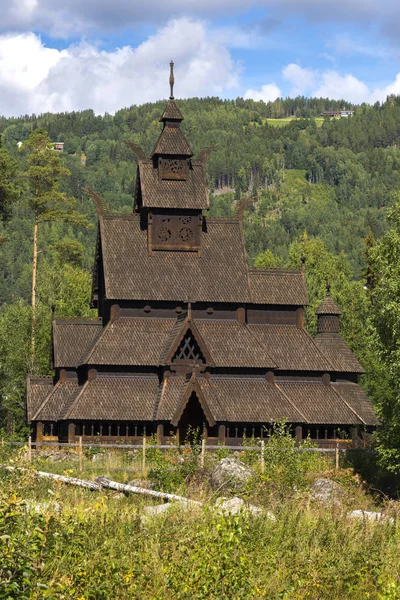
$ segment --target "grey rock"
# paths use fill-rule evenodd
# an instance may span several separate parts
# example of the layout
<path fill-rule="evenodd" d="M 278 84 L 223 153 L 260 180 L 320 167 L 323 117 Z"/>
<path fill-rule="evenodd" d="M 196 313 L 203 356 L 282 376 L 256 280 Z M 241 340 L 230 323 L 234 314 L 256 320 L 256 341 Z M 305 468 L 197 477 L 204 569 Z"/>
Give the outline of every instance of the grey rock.
<path fill-rule="evenodd" d="M 394 523 L 394 519 L 385 515 L 381 512 L 367 511 L 358 509 L 348 513 L 349 518 L 362 520 L 373 521 L 383 521 L 387 522 Z"/>
<path fill-rule="evenodd" d="M 101 485 L 103 485 L 113 480 L 105 476 L 101 475 L 102 476 L 98 476 L 95 480 L 95 482 Z"/>
<path fill-rule="evenodd" d="M 323 504 L 329 504 L 340 505 L 340 499 L 344 493 L 343 487 L 339 484 L 327 478 L 320 478 L 313 481 L 310 486 L 311 495 L 312 499 Z"/>
<path fill-rule="evenodd" d="M 145 512 L 147 516 L 154 516 L 162 514 L 170 510 L 171 506 L 171 503 L 166 503 L 164 504 L 157 505 L 151 506 L 147 506 L 144 508 L 144 512 Z"/>
<path fill-rule="evenodd" d="M 228 458 L 223 458 L 215 467 L 211 474 L 211 487 L 216 490 L 226 487 L 231 487 L 234 489 L 242 489 L 248 481 L 254 476 L 254 471 L 242 462 L 236 459 Z"/>
<path fill-rule="evenodd" d="M 245 503 L 244 500 L 238 497 L 235 497 L 230 499 L 220 498 L 217 501 L 215 505 L 218 511 L 223 512 L 234 515 L 238 514 L 241 512 L 258 516 L 264 512 L 259 507 Z M 265 514 L 270 520 L 275 520 L 275 516 L 269 512 Z"/>
<path fill-rule="evenodd" d="M 59 513 L 62 511 L 62 505 L 56 502 L 35 502 L 30 500 L 26 500 L 25 503 L 27 512 L 33 512 L 38 514 L 49 511 L 53 511 Z"/>

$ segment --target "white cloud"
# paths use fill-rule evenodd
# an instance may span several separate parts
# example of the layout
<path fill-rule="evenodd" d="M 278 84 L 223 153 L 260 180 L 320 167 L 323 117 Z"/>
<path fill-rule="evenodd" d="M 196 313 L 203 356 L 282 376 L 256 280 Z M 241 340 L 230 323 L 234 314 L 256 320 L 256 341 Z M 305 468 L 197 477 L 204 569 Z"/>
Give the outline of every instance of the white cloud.
<path fill-rule="evenodd" d="M 320 82 L 318 87 L 313 91 L 312 95 L 316 97 L 330 98 L 339 100 L 344 99 L 359 104 L 357 103 L 369 102 L 371 94 L 367 85 L 363 82 L 352 75 L 351 74 L 341 75 L 335 71 L 327 71 L 320 76 Z"/>
<path fill-rule="evenodd" d="M 300 67 L 298 64 L 290 63 L 283 68 L 282 72 L 284 79 L 290 82 L 293 86 L 290 92 L 290 96 L 296 96 L 301 95 L 310 90 L 315 84 L 315 72 L 310 69 Z"/>
<path fill-rule="evenodd" d="M 247 90 L 244 95 L 244 99 L 252 99 L 256 101 L 260 101 L 261 100 L 265 102 L 273 101 L 280 97 L 281 97 L 281 91 L 279 87 L 274 83 L 270 83 L 262 86 L 260 90 L 256 90 L 250 89 Z"/>
<path fill-rule="evenodd" d="M 400 14 L 396 0 L 351 0 L 332 4 L 319 0 L 264 0 L 248 0 L 244 3 L 240 0 L 156 0 L 148 0 L 144 3 L 138 0 L 67 0 L 61 2 L 54 0 L 6 0 L 6 6 L 2 8 L 2 18 L 0 26 L 4 30 L 14 29 L 20 32 L 34 29 L 49 33 L 60 35 L 91 33 L 135 26 L 140 23 L 160 23 L 173 16 L 211 17 L 215 15 L 238 14 L 254 6 L 266 8 L 283 19 L 288 15 L 298 14 L 306 16 L 310 21 L 346 22 L 374 24 L 387 29 L 389 35 L 396 36 L 395 29 L 400 23 Z"/>
<path fill-rule="evenodd" d="M 176 95 L 182 97 L 188 96 L 221 95 L 238 86 L 239 67 L 232 59 L 227 48 L 208 32 L 203 22 L 182 18 L 170 22 L 136 48 L 128 46 L 109 52 L 101 50 L 98 46 L 84 42 L 59 50 L 45 47 L 38 36 L 31 33 L 27 34 L 0 36 L 0 113 L 6 116 L 46 111 L 57 112 L 92 108 L 98 113 L 115 111 L 123 106 L 157 100 L 168 95 L 169 59 L 175 59 Z"/>

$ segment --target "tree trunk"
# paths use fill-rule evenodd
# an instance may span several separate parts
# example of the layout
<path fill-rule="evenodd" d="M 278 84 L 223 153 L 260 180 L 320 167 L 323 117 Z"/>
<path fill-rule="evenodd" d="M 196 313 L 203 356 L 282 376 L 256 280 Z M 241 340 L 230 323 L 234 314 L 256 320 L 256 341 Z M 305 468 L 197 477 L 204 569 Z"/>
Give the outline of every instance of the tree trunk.
<path fill-rule="evenodd" d="M 31 341 L 32 359 L 34 354 L 35 346 L 36 322 L 36 290 L 37 272 L 38 250 L 38 215 L 35 211 L 34 231 L 33 242 L 33 258 L 32 281 L 32 292 L 31 296 L 32 316 L 32 334 Z"/>

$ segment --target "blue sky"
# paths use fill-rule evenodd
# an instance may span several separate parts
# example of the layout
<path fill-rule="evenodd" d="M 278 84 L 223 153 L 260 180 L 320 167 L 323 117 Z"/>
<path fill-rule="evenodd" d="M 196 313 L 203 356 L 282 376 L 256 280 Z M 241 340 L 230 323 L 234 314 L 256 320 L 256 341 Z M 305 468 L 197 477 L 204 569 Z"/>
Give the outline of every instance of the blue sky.
<path fill-rule="evenodd" d="M 318 0 L 196 0 L 71 0 L 2 0 L 2 21 L 0 25 L 0 114 L 8 116 L 36 112 L 94 109 L 96 113 L 113 112 L 122 107 L 165 98 L 168 93 L 168 64 L 171 58 L 176 62 L 176 97 L 216 95 L 228 98 L 240 96 L 268 101 L 280 95 L 314 95 L 349 100 L 356 103 L 382 101 L 388 93 L 400 93 L 400 12 L 394 0 L 350 0 L 340 4 Z"/>

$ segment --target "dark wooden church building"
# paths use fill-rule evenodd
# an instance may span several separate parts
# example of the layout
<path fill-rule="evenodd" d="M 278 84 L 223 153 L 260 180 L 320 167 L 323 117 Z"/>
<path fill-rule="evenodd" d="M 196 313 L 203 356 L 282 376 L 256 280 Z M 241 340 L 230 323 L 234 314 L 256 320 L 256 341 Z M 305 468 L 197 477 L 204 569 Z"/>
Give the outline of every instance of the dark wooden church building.
<path fill-rule="evenodd" d="M 73 442 L 80 435 L 86 440 L 114 441 L 123 438 L 131 442 L 143 435 L 157 435 L 160 442 L 176 432 L 182 442 L 190 428 L 200 428 L 204 435 L 231 444 L 243 436 L 266 436 L 270 423 L 286 418 L 299 438 L 310 436 L 322 444 L 334 441 L 340 431 L 348 433 L 369 430 L 378 423 L 371 403 L 356 381 L 363 369 L 339 334 L 340 309 L 328 294 L 318 309 L 318 335 L 312 339 L 303 326 L 303 308 L 307 303 L 307 291 L 303 272 L 283 270 L 256 270 L 248 267 L 240 218 L 208 218 L 209 198 L 206 181 L 206 151 L 196 160 L 180 126 L 183 116 L 173 97 L 173 75 L 171 76 L 171 96 L 161 117 L 163 127 L 151 157 L 137 148 L 137 181 L 132 215 L 100 215 L 93 283 L 92 303 L 98 310 L 98 320 L 53 320 L 54 380 L 28 380 L 28 417 L 37 440 L 48 439 Z"/>

